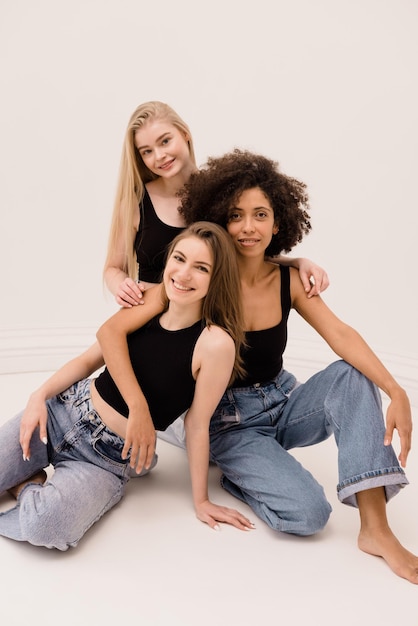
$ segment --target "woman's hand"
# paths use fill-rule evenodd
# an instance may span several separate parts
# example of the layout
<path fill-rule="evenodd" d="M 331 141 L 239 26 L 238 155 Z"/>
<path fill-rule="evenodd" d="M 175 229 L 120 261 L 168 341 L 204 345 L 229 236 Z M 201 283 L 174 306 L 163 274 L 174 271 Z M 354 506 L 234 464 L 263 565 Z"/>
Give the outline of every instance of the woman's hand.
<path fill-rule="evenodd" d="M 31 395 L 26 407 L 22 416 L 20 427 L 20 437 L 19 439 L 23 454 L 23 460 L 30 460 L 30 441 L 35 430 L 39 427 L 39 437 L 44 444 L 47 444 L 47 412 L 46 403 L 44 398 L 35 393 Z"/>
<path fill-rule="evenodd" d="M 314 262 L 307 258 L 299 258 L 299 275 L 308 298 L 318 295 L 327 289 L 330 283 L 327 273 L 324 269 L 314 263 Z"/>
<path fill-rule="evenodd" d="M 126 308 L 130 308 L 144 303 L 143 297 L 143 293 L 145 290 L 145 286 L 141 283 L 137 283 L 132 279 L 127 276 L 119 286 L 115 295 L 115 299 L 119 306 Z"/>
<path fill-rule="evenodd" d="M 390 445 L 392 442 L 394 429 L 396 428 L 400 439 L 401 450 L 398 458 L 403 468 L 406 466 L 407 457 L 411 448 L 412 430 L 412 418 L 409 400 L 404 390 L 400 388 L 398 392 L 392 396 L 391 401 L 388 407 L 386 417 L 386 430 L 384 438 L 384 445 Z"/>
<path fill-rule="evenodd" d="M 206 500 L 195 506 L 196 511 L 196 515 L 200 521 L 208 524 L 213 530 L 220 530 L 219 522 L 227 523 L 234 526 L 239 529 L 244 530 L 250 530 L 254 528 L 254 524 L 237 510 L 217 505 L 207 500 Z"/>
<path fill-rule="evenodd" d="M 130 467 L 136 469 L 136 473 L 140 474 L 143 469 L 149 469 L 152 463 L 154 457 L 156 444 L 156 432 L 150 415 L 141 414 L 130 411 L 128 420 L 125 440 L 125 444 L 122 451 L 122 458 L 125 460 L 130 452 Z"/>

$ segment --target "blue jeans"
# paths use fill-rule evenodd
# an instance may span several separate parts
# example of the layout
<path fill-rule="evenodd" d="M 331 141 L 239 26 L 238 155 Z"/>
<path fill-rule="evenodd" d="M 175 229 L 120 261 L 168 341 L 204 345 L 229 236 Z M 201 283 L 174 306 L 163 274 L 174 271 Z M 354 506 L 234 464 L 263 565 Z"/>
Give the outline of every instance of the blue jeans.
<path fill-rule="evenodd" d="M 132 474 L 128 459 L 122 460 L 121 456 L 124 440 L 106 427 L 92 406 L 90 398 L 90 379 L 84 379 L 61 394 L 47 401 L 48 415 L 47 431 L 48 445 L 40 442 L 38 429 L 34 432 L 30 445 L 30 462 L 23 461 L 19 438 L 21 413 L 0 428 L 0 493 L 26 480 L 38 471 L 51 464 L 55 467 L 52 477 L 43 485 L 32 483 L 22 489 L 15 507 L 0 514 L 0 535 L 19 541 L 26 541 L 34 545 L 65 550 L 76 545 L 88 529 L 105 513 L 118 503 L 123 495 L 125 486 Z"/>
<path fill-rule="evenodd" d="M 301 535 L 311 535 L 324 527 L 332 511 L 320 483 L 287 451 L 293 448 L 313 445 L 327 439 L 333 432 L 338 448 L 339 482 L 337 488 L 339 500 L 353 506 L 357 506 L 356 492 L 384 485 L 387 501 L 408 482 L 391 446 L 383 446 L 385 429 L 379 389 L 345 361 L 337 361 L 299 386 L 294 376 L 283 370 L 274 381 L 245 388 L 227 389 L 210 423 L 211 459 L 222 469 L 221 485 L 232 494 L 248 504 L 260 518 L 275 530 Z"/>

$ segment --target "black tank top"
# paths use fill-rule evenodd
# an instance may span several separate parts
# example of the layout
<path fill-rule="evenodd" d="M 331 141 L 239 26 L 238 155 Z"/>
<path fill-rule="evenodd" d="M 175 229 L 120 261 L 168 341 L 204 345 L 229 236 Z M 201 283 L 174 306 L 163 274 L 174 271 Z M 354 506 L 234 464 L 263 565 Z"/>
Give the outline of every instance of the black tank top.
<path fill-rule="evenodd" d="M 258 383 L 263 383 L 268 381 L 274 379 L 281 370 L 283 366 L 283 355 L 287 341 L 287 324 L 289 313 L 291 308 L 290 287 L 290 273 L 288 267 L 280 266 L 281 278 L 281 297 L 282 319 L 278 325 L 268 329 L 256 331 L 247 331 L 245 334 L 247 346 L 243 354 L 246 377 L 234 380 L 233 387 L 244 387 Z"/>
<path fill-rule="evenodd" d="M 135 375 L 147 401 L 155 428 L 163 431 L 181 414 L 190 407 L 193 399 L 195 387 L 195 381 L 192 375 L 192 358 L 196 342 L 206 324 L 201 320 L 190 327 L 175 331 L 165 330 L 160 324 L 158 315 L 145 325 L 128 336 L 128 344 L 130 357 Z M 128 417 L 128 408 L 106 367 L 96 380 L 96 388 L 101 397 L 111 406 L 123 416 Z"/>
<path fill-rule="evenodd" d="M 144 197 L 139 207 L 140 213 L 140 219 L 139 226 L 134 243 L 134 247 L 136 254 L 139 267 L 138 279 L 148 282 L 155 283 L 161 282 L 163 271 L 165 264 L 165 257 L 167 248 L 171 242 L 184 228 L 171 226 L 161 221 L 157 215 L 148 192 L 145 187 Z"/>

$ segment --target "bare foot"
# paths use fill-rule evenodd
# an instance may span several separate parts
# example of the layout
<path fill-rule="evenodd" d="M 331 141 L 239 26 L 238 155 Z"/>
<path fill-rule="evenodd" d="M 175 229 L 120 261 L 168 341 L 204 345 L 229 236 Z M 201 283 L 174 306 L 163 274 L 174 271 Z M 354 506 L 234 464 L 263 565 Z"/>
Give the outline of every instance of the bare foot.
<path fill-rule="evenodd" d="M 418 584 L 418 557 L 413 554 L 403 547 L 389 528 L 371 531 L 361 530 L 358 539 L 358 545 L 360 550 L 373 555 L 382 557 L 393 571 L 399 576 L 415 584 Z"/>
<path fill-rule="evenodd" d="M 35 483 L 42 484 L 46 481 L 47 477 L 46 471 L 42 469 L 21 483 L 7 490 L 9 494 L 13 497 L 17 499 L 24 486 L 30 483 Z"/>

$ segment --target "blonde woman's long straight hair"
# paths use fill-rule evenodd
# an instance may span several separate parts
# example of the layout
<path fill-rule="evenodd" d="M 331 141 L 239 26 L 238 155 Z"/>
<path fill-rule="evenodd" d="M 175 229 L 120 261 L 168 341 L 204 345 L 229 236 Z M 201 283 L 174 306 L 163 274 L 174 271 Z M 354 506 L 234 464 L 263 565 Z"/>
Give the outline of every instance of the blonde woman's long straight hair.
<path fill-rule="evenodd" d="M 236 251 L 229 235 L 224 228 L 211 222 L 199 221 L 189 226 L 173 240 L 168 249 L 167 254 L 167 259 L 181 240 L 188 238 L 195 237 L 205 242 L 212 254 L 213 262 L 210 281 L 207 294 L 204 299 L 202 310 L 202 317 L 207 326 L 216 325 L 224 329 L 231 336 L 235 343 L 235 363 L 230 383 L 238 376 L 242 377 L 245 373 L 241 353 L 245 343 L 244 319 L 242 303 L 240 278 Z M 164 289 L 164 304 L 166 309 L 169 303 Z"/>
<path fill-rule="evenodd" d="M 152 101 L 140 104 L 131 116 L 126 131 L 122 152 L 116 193 L 111 223 L 105 267 L 122 239 L 123 245 L 123 269 L 131 278 L 136 279 L 138 270 L 133 243 L 135 234 L 133 230 L 134 217 L 144 194 L 144 184 L 159 177 L 146 167 L 135 145 L 135 133 L 149 121 L 162 120 L 166 121 L 174 126 L 187 137 L 192 162 L 196 165 L 196 161 L 193 143 L 189 127 L 169 105 L 158 101 Z"/>

